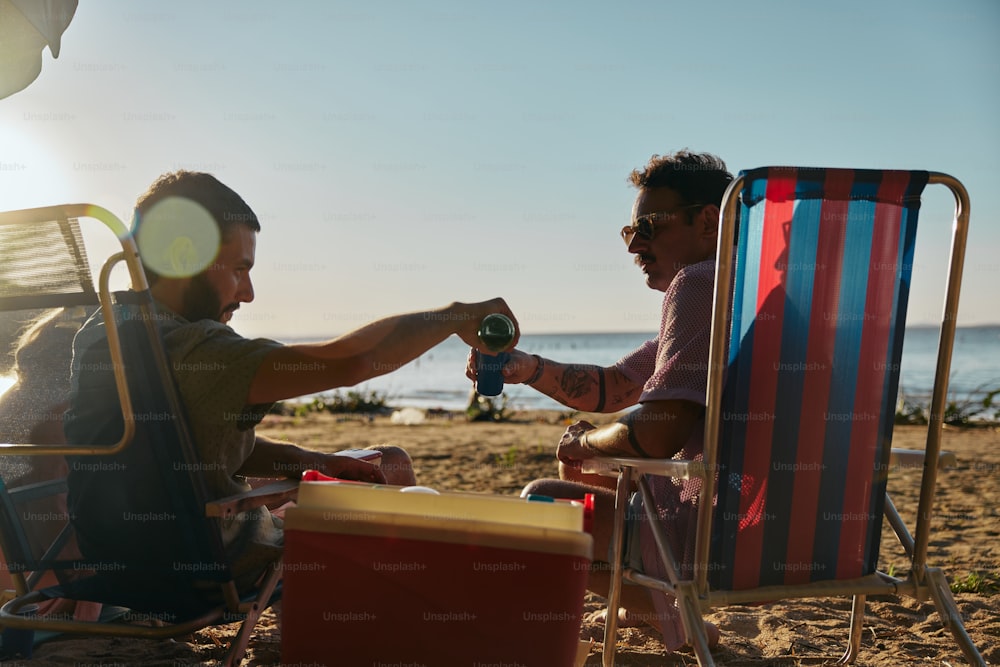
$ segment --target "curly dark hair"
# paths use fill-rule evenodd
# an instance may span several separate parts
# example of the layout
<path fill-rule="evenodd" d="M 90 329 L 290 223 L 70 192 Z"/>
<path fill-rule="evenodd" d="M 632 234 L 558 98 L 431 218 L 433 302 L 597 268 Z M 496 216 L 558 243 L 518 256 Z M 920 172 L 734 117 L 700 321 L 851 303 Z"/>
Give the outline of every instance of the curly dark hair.
<path fill-rule="evenodd" d="M 628 178 L 637 189 L 649 189 L 663 187 L 671 188 L 681 195 L 686 203 L 695 204 L 711 204 L 720 205 L 724 194 L 733 177 L 722 159 L 709 153 L 692 153 L 685 149 L 670 155 L 653 155 L 643 169 L 633 170 Z"/>

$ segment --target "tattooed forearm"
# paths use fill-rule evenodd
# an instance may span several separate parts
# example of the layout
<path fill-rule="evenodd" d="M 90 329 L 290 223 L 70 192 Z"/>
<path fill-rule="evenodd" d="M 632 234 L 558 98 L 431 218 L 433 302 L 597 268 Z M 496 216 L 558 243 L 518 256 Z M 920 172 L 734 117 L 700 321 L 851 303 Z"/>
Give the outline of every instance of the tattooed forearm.
<path fill-rule="evenodd" d="M 592 392 L 597 384 L 595 376 L 598 368 L 594 366 L 572 365 L 568 365 L 562 375 L 560 382 L 560 389 L 567 398 L 572 399 L 578 399 Z"/>
<path fill-rule="evenodd" d="M 546 359 L 543 365 L 538 366 L 544 370 L 532 379 L 531 386 L 561 403 L 575 409 L 596 412 L 616 412 L 635 404 L 642 390 L 642 384 L 628 378 L 615 368 L 581 364 L 563 364 Z"/>

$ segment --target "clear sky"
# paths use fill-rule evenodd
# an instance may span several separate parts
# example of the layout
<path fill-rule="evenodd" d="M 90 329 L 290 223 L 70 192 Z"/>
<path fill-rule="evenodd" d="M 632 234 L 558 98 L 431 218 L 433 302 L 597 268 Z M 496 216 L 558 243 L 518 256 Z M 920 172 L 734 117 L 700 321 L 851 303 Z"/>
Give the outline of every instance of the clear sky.
<path fill-rule="evenodd" d="M 0 205 L 4 209 L 82 201 L 97 203 L 128 219 L 136 196 L 161 173 L 181 167 L 209 171 L 242 194 L 263 220 L 254 276 L 257 300 L 237 313 L 232 325 L 246 335 L 328 337 L 390 313 L 504 295 L 519 317 L 524 333 L 656 330 L 661 293 L 649 290 L 618 237 L 634 197 L 626 175 L 654 154 L 683 148 L 718 153 L 733 171 L 769 164 L 928 169 L 951 173 L 968 185 L 973 216 L 959 324 L 1000 323 L 1000 184 L 1000 4 L 994 0 L 786 2 L 426 2 L 139 2 L 82 0 L 54 61 L 46 49 L 41 77 L 24 91 L 0 101 Z M 940 318 L 944 265 L 931 257 L 945 249 L 952 202 L 944 189 L 925 196 L 909 322 L 924 323 Z"/>

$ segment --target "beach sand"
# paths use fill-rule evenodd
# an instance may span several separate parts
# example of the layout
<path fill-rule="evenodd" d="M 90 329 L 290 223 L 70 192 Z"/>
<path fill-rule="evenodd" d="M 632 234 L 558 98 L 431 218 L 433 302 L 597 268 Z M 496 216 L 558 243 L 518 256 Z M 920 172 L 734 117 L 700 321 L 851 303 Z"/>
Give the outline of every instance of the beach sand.
<path fill-rule="evenodd" d="M 568 416 L 553 412 L 515 413 L 512 420 L 502 423 L 466 422 L 463 415 L 429 417 L 425 423 L 412 426 L 393 424 L 388 417 L 369 418 L 311 414 L 304 417 L 268 417 L 259 432 L 324 451 L 389 442 L 405 447 L 412 455 L 419 483 L 444 491 L 516 494 L 528 480 L 556 475 L 554 451 Z M 940 473 L 934 527 L 929 548 L 930 564 L 943 566 L 953 579 L 964 579 L 972 573 L 984 574 L 996 585 L 1000 574 L 1000 433 L 995 428 L 946 429 L 943 446 L 958 455 L 959 468 Z M 790 601 L 751 607 L 731 607 L 708 616 L 722 631 L 721 646 L 713 653 L 719 666 L 789 667 L 835 663 L 846 645 L 850 599 Z M 860 665 L 876 667 L 907 665 L 965 665 L 965 661 L 930 604 L 887 598 L 868 601 Z M 30 665 L 78 665 L 85 664 L 160 665 L 217 664 L 238 625 L 210 628 L 175 641 L 62 637 L 38 646 Z M 955 594 L 968 630 L 990 664 L 1000 664 L 1000 593 L 968 593 Z M 695 665 L 694 653 L 685 650 L 667 657 L 655 633 L 630 628 L 618 630 L 619 665 Z M 269 610 L 255 631 L 244 665 L 271 665 L 280 662 L 280 630 L 275 613 Z M 902 470 L 890 476 L 889 489 L 904 519 L 911 521 L 917 506 L 919 470 Z M 883 534 L 879 569 L 902 571 L 905 561 L 897 542 L 887 527 Z M 599 665 L 604 624 L 584 622 L 580 639 L 594 640 L 586 665 Z M 918 427 L 898 427 L 893 446 L 922 449 L 926 431 Z M 603 599 L 588 593 L 584 616 L 601 608 Z M 330 637 L 332 657 L 338 643 L 350 641 L 350 637 Z M 607 415 L 590 421 L 608 421 Z"/>

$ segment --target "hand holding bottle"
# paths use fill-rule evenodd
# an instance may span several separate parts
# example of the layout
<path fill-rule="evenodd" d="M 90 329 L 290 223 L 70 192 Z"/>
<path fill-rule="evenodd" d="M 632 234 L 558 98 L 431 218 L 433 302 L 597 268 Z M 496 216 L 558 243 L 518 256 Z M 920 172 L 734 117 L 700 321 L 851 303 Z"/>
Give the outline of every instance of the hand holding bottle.
<path fill-rule="evenodd" d="M 478 357 L 476 377 L 476 391 L 480 394 L 486 396 L 496 396 L 502 393 L 503 385 L 502 368 L 509 358 L 509 353 L 503 352 L 515 339 L 515 328 L 513 322 L 505 315 L 498 313 L 494 313 L 485 317 L 480 325 L 479 338 L 487 348 L 497 354 L 479 353 Z"/>
<path fill-rule="evenodd" d="M 516 348 L 511 348 L 506 351 L 508 358 L 502 368 L 505 384 L 521 384 L 536 376 L 539 369 L 540 360 L 537 356 L 520 350 Z M 480 354 L 475 348 L 471 348 L 467 357 L 466 377 L 475 382 L 477 378 Z"/>

